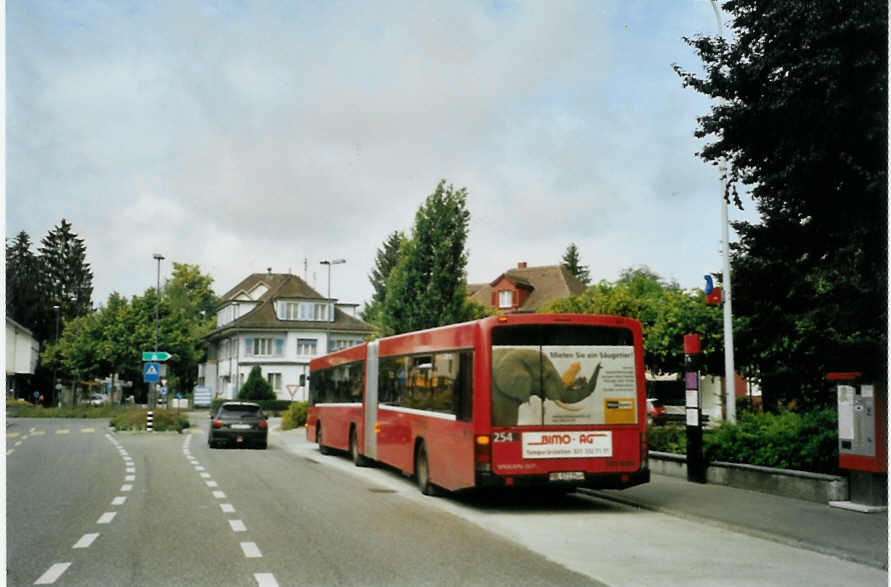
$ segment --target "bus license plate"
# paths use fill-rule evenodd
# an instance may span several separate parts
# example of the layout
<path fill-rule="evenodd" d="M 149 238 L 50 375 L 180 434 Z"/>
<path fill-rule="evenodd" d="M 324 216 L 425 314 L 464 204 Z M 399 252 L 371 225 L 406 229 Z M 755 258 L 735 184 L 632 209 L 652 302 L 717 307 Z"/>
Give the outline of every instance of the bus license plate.
<path fill-rule="evenodd" d="M 549 475 L 549 481 L 584 481 L 585 477 L 584 472 L 551 472 Z"/>

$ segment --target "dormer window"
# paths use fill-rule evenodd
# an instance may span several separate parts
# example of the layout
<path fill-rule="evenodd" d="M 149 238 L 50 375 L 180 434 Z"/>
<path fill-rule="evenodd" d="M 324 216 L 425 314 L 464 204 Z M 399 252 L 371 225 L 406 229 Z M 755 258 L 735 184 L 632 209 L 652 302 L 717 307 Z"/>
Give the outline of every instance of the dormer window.
<path fill-rule="evenodd" d="M 498 308 L 511 308 L 513 305 L 513 291 L 509 290 L 503 290 L 498 292 Z"/>

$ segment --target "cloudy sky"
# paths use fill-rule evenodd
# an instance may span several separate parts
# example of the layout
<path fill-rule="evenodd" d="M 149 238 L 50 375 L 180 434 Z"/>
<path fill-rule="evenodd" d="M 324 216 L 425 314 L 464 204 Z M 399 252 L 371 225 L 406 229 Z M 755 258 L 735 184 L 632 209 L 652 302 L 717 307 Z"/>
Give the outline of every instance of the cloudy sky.
<path fill-rule="evenodd" d="M 522 260 L 531 266 L 557 264 L 570 242 L 575 242 L 594 280 L 614 280 L 623 268 L 644 265 L 686 287 L 702 287 L 702 274 L 720 269 L 720 191 L 716 170 L 694 156 L 703 144 L 693 137 L 696 116 L 707 112 L 709 101 L 682 86 L 671 64 L 700 72 L 700 61 L 680 37 L 716 33 L 713 9 L 704 0 L 541 2 L 486 0 L 463 2 L 108 2 L 7 2 L 7 142 L 6 235 L 24 230 L 37 242 L 64 217 L 85 241 L 94 276 L 94 302 L 102 305 L 113 290 L 129 297 L 155 285 L 155 253 L 162 253 L 161 280 L 171 271 L 171 261 L 199 265 L 222 294 L 251 272 L 294 272 L 325 294 L 328 273 L 319 260 L 343 257 L 348 262 L 334 268 L 333 297 L 356 304 L 370 298 L 369 273 L 381 242 L 394 230 L 410 231 L 416 210 L 441 178 L 468 190 L 470 215 L 468 281 L 487 282 Z M 750 206 L 743 212 L 731 210 L 731 219 L 754 217 Z"/>

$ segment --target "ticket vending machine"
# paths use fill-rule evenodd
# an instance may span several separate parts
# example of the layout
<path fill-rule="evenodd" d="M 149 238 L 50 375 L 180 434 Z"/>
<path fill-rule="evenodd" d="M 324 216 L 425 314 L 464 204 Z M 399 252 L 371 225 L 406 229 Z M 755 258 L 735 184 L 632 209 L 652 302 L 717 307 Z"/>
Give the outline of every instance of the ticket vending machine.
<path fill-rule="evenodd" d="M 866 512 L 887 511 L 887 393 L 885 387 L 862 379 L 861 373 L 855 372 L 829 373 L 826 378 L 835 384 L 837 394 L 839 467 L 849 472 L 850 502 L 830 502 L 834 506 Z"/>

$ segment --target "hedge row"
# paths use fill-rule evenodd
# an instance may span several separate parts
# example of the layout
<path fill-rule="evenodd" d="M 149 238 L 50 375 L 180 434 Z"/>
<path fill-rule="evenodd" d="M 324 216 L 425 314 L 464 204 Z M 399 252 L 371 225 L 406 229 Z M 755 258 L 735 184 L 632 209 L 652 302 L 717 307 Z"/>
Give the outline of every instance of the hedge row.
<path fill-rule="evenodd" d="M 171 410 L 153 410 L 153 430 L 158 432 L 169 431 L 181 432 L 190 426 L 187 415 L 183 412 Z M 120 412 L 112 418 L 110 423 L 117 431 L 140 431 L 146 429 L 147 414 L 148 410 L 144 409 L 135 409 Z"/>
<path fill-rule="evenodd" d="M 723 423 L 714 429 L 703 431 L 704 455 L 707 461 L 720 461 L 821 473 L 836 474 L 838 469 L 837 415 L 835 409 L 827 408 L 804 413 L 785 411 L 777 414 L 741 412 L 737 424 Z M 666 426 L 662 427 L 651 427 L 648 433 L 648 445 L 651 450 L 681 454 L 686 454 L 686 428 L 682 426 Z"/>

